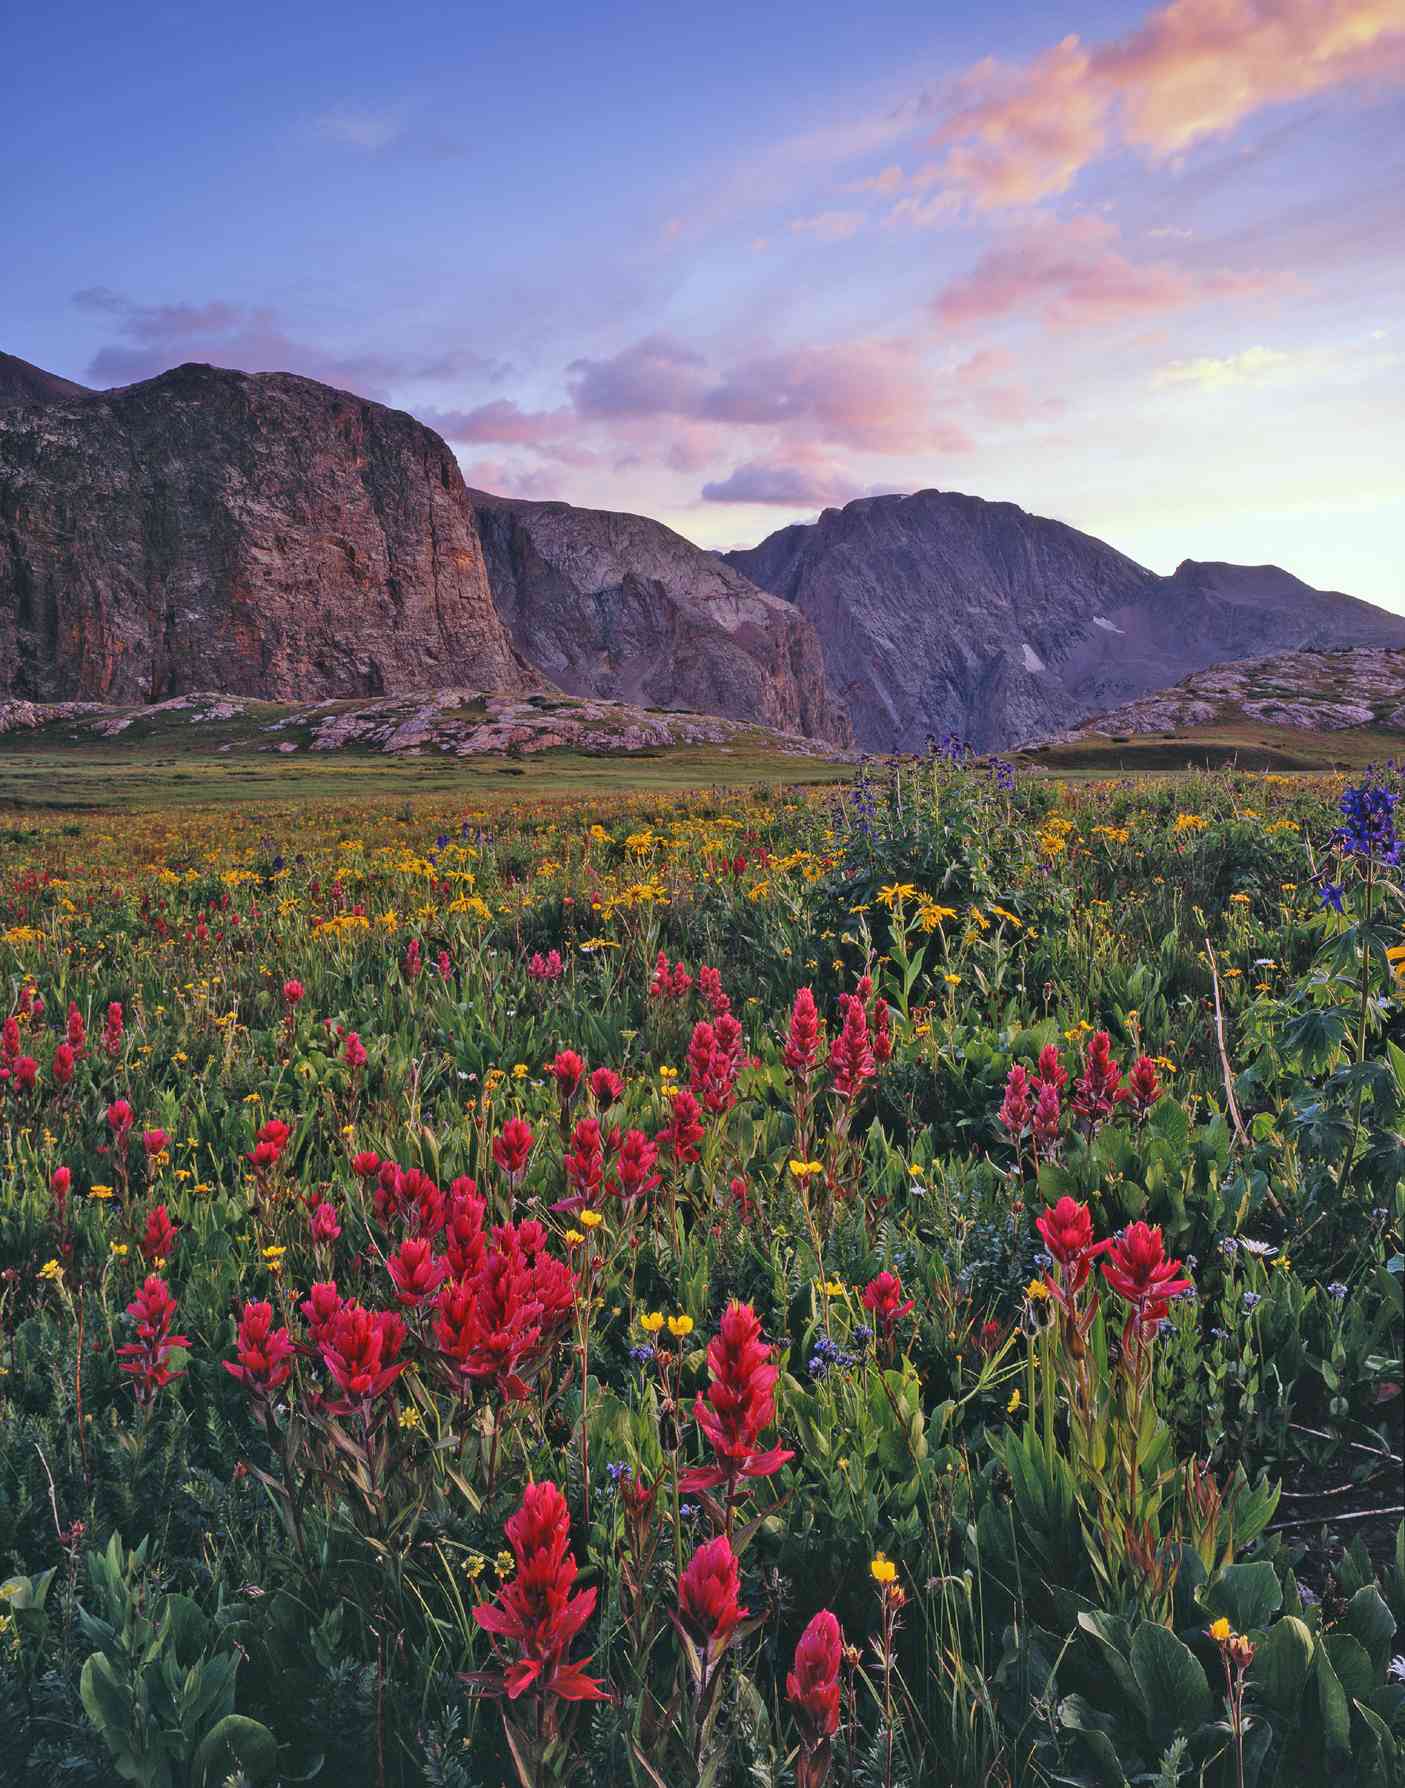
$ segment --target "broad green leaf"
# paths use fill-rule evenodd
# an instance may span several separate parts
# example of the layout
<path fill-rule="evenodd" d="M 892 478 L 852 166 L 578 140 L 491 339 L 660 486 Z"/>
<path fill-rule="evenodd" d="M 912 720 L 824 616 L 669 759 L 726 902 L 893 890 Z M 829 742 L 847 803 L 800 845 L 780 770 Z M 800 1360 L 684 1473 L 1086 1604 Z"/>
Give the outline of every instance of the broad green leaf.
<path fill-rule="evenodd" d="M 1204 1668 L 1186 1645 L 1165 1627 L 1148 1620 L 1137 1629 L 1131 1641 L 1131 1664 L 1144 1698 L 1144 1712 L 1155 1750 L 1159 1754 L 1179 1732 L 1192 1733 L 1210 1719 L 1214 1705 Z"/>

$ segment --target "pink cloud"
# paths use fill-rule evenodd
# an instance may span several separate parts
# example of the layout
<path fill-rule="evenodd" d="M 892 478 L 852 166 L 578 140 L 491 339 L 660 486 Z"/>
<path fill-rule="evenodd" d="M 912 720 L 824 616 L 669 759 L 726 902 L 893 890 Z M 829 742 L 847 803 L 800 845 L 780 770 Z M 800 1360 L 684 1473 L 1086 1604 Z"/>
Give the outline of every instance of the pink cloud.
<path fill-rule="evenodd" d="M 701 356 L 673 338 L 659 334 L 645 338 L 607 360 L 578 359 L 567 367 L 567 384 L 577 411 L 582 417 L 594 419 L 689 412 L 706 387 L 705 363 Z"/>
<path fill-rule="evenodd" d="M 866 223 L 864 213 L 854 211 L 830 210 L 810 216 L 793 219 L 788 226 L 792 234 L 812 236 L 816 241 L 830 243 L 851 239 Z"/>
<path fill-rule="evenodd" d="M 1260 294 L 1286 284 L 1284 277 L 1224 272 L 1202 275 L 1165 261 L 1135 264 L 1118 248 L 1116 227 L 1105 218 L 1084 212 L 1064 221 L 1041 215 L 1003 238 L 982 255 L 971 271 L 950 283 L 933 304 L 940 321 L 956 328 L 1033 310 L 1051 329 L 1103 324 L 1180 309 L 1210 299 Z"/>
<path fill-rule="evenodd" d="M 597 456 L 568 438 L 576 425 L 575 411 L 567 408 L 541 412 L 524 411 L 513 400 L 497 399 L 469 410 L 419 409 L 418 418 L 453 442 L 472 444 L 500 444 L 527 447 L 545 458 L 576 465 L 592 464 Z"/>
<path fill-rule="evenodd" d="M 197 360 L 248 372 L 293 372 L 384 401 L 398 384 L 472 376 L 497 378 L 508 370 L 472 351 L 451 349 L 430 355 L 339 352 L 291 337 L 273 309 L 214 300 L 205 303 L 143 304 L 103 286 L 76 292 L 73 301 L 79 308 L 112 318 L 112 329 L 124 340 L 101 347 L 89 363 L 88 376 L 98 386 L 115 386 L 146 380 L 184 361 Z"/>
<path fill-rule="evenodd" d="M 1230 130 L 1255 111 L 1346 87 L 1387 86 L 1405 81 L 1405 19 L 1397 0 L 1172 0 L 1123 38 L 1090 45 L 1071 35 L 1020 67 L 988 59 L 969 70 L 959 84 L 960 100 L 932 140 L 947 150 L 940 167 L 942 182 L 981 209 L 1027 205 L 1066 191 L 1081 171 L 1108 150 L 1126 145 L 1161 160 Z"/>
<path fill-rule="evenodd" d="M 699 422 L 771 429 L 867 451 L 959 450 L 971 445 L 963 430 L 933 415 L 931 386 L 916 343 L 874 339 L 757 353 L 715 374 L 702 357 L 669 338 L 651 337 L 606 360 L 576 361 L 567 372 L 578 413 L 587 420 L 670 416 Z"/>
<path fill-rule="evenodd" d="M 822 465 L 771 463 L 754 460 L 738 465 L 724 480 L 705 483 L 702 490 L 703 500 L 714 503 L 741 503 L 799 508 L 840 506 L 864 494 L 864 488 L 835 468 Z"/>

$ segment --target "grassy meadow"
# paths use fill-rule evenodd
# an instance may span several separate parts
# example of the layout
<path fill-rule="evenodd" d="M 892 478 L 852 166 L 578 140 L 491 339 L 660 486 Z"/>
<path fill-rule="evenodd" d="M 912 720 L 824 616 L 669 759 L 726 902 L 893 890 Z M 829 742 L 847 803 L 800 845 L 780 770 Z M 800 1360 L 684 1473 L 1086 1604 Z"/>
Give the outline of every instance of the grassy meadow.
<path fill-rule="evenodd" d="M 872 773 L 750 752 L 501 762 L 181 753 L 158 742 L 35 750 L 9 739 L 0 762 L 0 1772 L 5 1788 L 212 1788 L 217 1783 L 726 1788 L 1405 1784 L 1405 1537 L 1401 1461 L 1405 1155 L 1405 927 L 1393 778 L 1225 769 L 1106 778 L 1087 756 L 1061 775 L 937 760 Z"/>

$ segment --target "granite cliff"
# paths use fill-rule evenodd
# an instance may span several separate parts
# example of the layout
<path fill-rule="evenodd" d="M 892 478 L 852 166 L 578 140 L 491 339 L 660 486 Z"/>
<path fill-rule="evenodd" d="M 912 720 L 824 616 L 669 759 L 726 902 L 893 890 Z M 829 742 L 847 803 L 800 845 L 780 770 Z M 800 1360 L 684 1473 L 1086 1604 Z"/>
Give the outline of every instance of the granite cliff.
<path fill-rule="evenodd" d="M 185 365 L 134 386 L 0 406 L 0 692 L 46 701 L 153 702 L 198 688 L 284 699 L 382 693 L 456 685 L 513 693 L 543 684 L 516 651 L 494 609 L 473 516 L 456 461 L 441 439 L 409 416 L 300 377 Z"/>
<path fill-rule="evenodd" d="M 584 509 L 561 503 L 511 500 L 472 491 L 494 599 L 518 649 L 563 690 L 657 707 L 699 710 L 839 744 L 851 738 L 846 711 L 830 694 L 815 629 L 792 605 L 761 590 L 716 555 L 702 551 L 669 528 L 643 516 Z"/>
<path fill-rule="evenodd" d="M 1093 537 L 1010 504 L 929 489 L 912 495 L 864 498 L 773 534 L 755 548 L 724 555 L 746 577 L 793 603 L 816 625 L 831 686 L 850 708 L 857 744 L 871 750 L 921 750 L 928 737 L 954 731 L 982 749 L 999 749 L 1057 732 L 1071 723 L 1218 662 L 1288 649 L 1356 645 L 1405 645 L 1405 619 L 1339 593 L 1315 590 L 1277 568 L 1183 563 L 1171 577 L 1160 577 Z"/>

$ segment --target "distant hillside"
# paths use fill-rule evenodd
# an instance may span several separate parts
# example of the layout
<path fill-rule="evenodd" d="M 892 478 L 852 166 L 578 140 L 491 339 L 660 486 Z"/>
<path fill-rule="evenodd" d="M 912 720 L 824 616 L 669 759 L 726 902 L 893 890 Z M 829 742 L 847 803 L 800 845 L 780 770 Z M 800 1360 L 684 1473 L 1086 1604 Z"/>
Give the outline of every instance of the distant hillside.
<path fill-rule="evenodd" d="M 1215 666 L 1187 677 L 1175 686 L 1134 700 L 1028 748 L 1029 760 L 1057 767 L 1165 767 L 1187 763 L 1239 762 L 1242 766 L 1322 768 L 1363 763 L 1405 753 L 1405 648 L 1356 648 L 1287 652 Z"/>
<path fill-rule="evenodd" d="M 808 620 L 793 606 L 760 589 L 717 556 L 703 551 L 661 523 L 638 515 L 586 509 L 562 503 L 510 500 L 471 490 L 494 602 L 519 651 L 562 689 L 577 693 L 719 714 L 842 744 L 851 737 L 846 709 L 831 697 L 817 635 Z"/>
<path fill-rule="evenodd" d="M 832 686 L 850 707 L 857 743 L 869 749 L 921 750 L 929 737 L 954 732 L 987 750 L 1036 738 L 1208 665 L 1279 649 L 1339 645 L 1405 645 L 1405 619 L 1340 593 L 1315 590 L 1274 566 L 1248 567 L 1184 562 L 1170 578 L 1159 577 L 1090 535 L 1009 504 L 930 489 L 913 495 L 865 498 L 823 513 L 815 524 L 784 528 L 754 548 L 724 555 L 753 581 L 792 602 L 814 621 Z"/>
<path fill-rule="evenodd" d="M 88 388 L 44 370 L 14 356 L 0 352 L 0 405 L 27 403 L 44 403 L 87 394 Z"/>
<path fill-rule="evenodd" d="M 533 755 L 557 750 L 589 755 L 648 753 L 681 747 L 712 746 L 795 757 L 831 757 L 836 754 L 815 741 L 705 714 L 661 710 L 552 692 L 514 696 L 457 687 L 418 694 L 289 704 L 213 692 L 191 692 L 151 705 L 47 704 L 0 700 L 0 754 L 104 746 L 142 748 L 164 745 L 191 755 L 349 751 L 363 753 L 477 757 Z"/>

